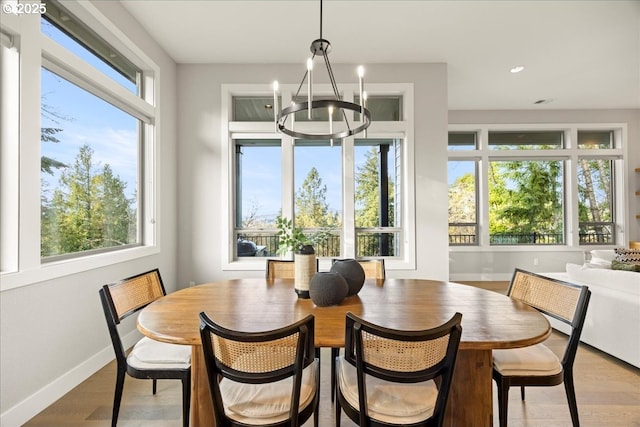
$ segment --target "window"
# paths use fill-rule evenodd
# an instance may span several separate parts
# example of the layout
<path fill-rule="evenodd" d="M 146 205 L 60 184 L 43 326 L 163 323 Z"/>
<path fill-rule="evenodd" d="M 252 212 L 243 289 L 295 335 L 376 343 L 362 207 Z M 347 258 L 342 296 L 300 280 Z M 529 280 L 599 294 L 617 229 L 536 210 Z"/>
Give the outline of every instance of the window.
<path fill-rule="evenodd" d="M 401 187 L 401 139 L 357 139 L 355 143 L 355 163 L 356 167 L 355 182 L 355 215 L 356 237 L 356 256 L 360 258 L 386 256 L 401 256 L 402 247 L 399 243 L 402 238 L 402 208 L 401 197 L 403 193 Z"/>
<path fill-rule="evenodd" d="M 465 157 L 457 157 L 448 161 L 448 193 L 449 241 L 450 245 L 478 245 L 477 207 L 478 181 L 477 177 L 478 169 L 475 150 L 477 146 L 477 136 L 475 132 L 450 132 L 448 136 L 448 151 L 466 151 L 470 154 Z"/>
<path fill-rule="evenodd" d="M 334 140 L 295 140 L 274 131 L 272 104 L 274 98 L 264 95 L 271 92 L 267 85 L 252 89 L 247 85 L 222 86 L 229 95 L 223 106 L 229 119 L 227 123 L 230 138 L 229 175 L 234 178 L 228 189 L 233 212 L 225 212 L 234 231 L 230 234 L 227 269 L 263 269 L 265 264 L 255 258 L 276 256 L 278 249 L 276 219 L 279 215 L 290 219 L 312 239 L 317 256 L 321 259 L 386 257 L 391 268 L 395 263 L 403 269 L 414 264 L 414 240 L 409 230 L 413 229 L 413 192 L 405 180 L 412 144 L 408 137 L 412 110 L 405 105 L 403 91 L 410 90 L 400 85 L 396 95 L 390 95 L 389 85 L 384 85 L 383 95 L 375 95 L 375 85 L 368 86 L 372 94 L 367 105 L 378 110 L 378 135 L 369 131 L 367 135 Z M 325 111 L 316 111 L 311 120 L 298 114 L 291 118 L 297 130 L 314 132 L 327 127 L 329 118 Z M 281 102 L 287 106 L 293 99 L 297 86 L 280 84 Z M 356 113 L 347 112 L 349 123 L 358 118 Z M 354 90 L 346 85 L 345 93 L 353 98 Z M 319 90 L 317 100 L 331 91 Z M 334 114 L 333 121 L 338 122 L 345 120 Z"/>
<path fill-rule="evenodd" d="M 157 234 L 155 222 L 155 166 L 156 108 L 154 104 L 155 80 L 159 69 L 134 43 L 121 34 L 110 31 L 111 24 L 94 8 L 83 2 L 67 2 L 45 0 L 44 14 L 4 15 L 0 23 L 2 61 L 0 70 L 2 113 L 0 171 L 0 222 L 2 237 L 0 267 L 2 274 L 1 291 L 43 280 L 47 280 L 157 253 Z M 32 117 L 40 109 L 41 117 Z"/>
<path fill-rule="evenodd" d="M 45 258 L 139 243 L 138 224 L 138 152 L 140 143 L 139 120 L 43 67 L 42 72 L 41 147 L 41 256 Z"/>
<path fill-rule="evenodd" d="M 281 143 L 279 139 L 238 139 L 234 141 L 235 153 L 235 207 L 236 257 L 262 257 L 275 256 L 278 248 L 278 243 L 274 228 L 275 221 L 281 210 L 282 191 L 281 166 Z"/>
<path fill-rule="evenodd" d="M 586 153 L 578 159 L 577 166 L 578 192 L 579 235 L 581 244 L 613 244 L 615 234 L 614 225 L 614 199 L 613 160 L 609 158 L 597 157 Z M 596 154 L 600 150 L 613 148 L 614 135 L 613 131 L 578 131 L 578 147 Z"/>
<path fill-rule="evenodd" d="M 565 129 L 515 130 L 484 128 L 472 131 L 452 131 L 449 135 L 449 224 L 450 246 L 487 245 L 494 246 L 517 245 L 582 245 L 615 244 L 621 238 L 615 225 L 626 220 L 615 211 L 616 197 L 622 198 L 622 187 L 615 184 L 614 173 L 621 164 L 621 129 L 582 129 L 576 126 Z M 480 192 L 480 184 L 486 181 L 486 190 Z M 485 140 L 485 144 L 477 144 L 478 140 Z M 478 233 L 478 229 L 486 230 L 484 234 Z"/>

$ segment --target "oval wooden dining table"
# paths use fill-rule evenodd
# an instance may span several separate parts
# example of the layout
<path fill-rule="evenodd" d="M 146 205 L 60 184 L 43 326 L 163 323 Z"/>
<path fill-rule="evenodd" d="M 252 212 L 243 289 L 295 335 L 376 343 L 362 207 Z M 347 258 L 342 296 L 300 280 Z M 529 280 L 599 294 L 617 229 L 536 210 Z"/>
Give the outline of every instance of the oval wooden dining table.
<path fill-rule="evenodd" d="M 404 279 L 367 280 L 359 294 L 347 298 L 339 305 L 327 307 L 316 307 L 311 300 L 298 298 L 294 290 L 294 280 L 240 279 L 199 285 L 181 290 L 162 297 L 142 310 L 137 321 L 138 329 L 145 335 L 155 340 L 192 346 L 192 384 L 191 425 L 197 427 L 215 426 L 199 331 L 199 312 L 206 312 L 214 321 L 228 328 L 246 331 L 262 331 L 278 328 L 294 322 L 312 313 L 315 317 L 315 347 L 344 347 L 345 313 L 352 312 L 371 322 L 395 329 L 427 329 L 442 324 L 458 312 L 462 313 L 462 336 L 446 413 L 445 425 L 451 427 L 489 427 L 493 425 L 492 382 L 492 350 L 521 347 L 536 344 L 547 338 L 551 332 L 550 323 L 536 310 L 501 294 L 466 285 L 432 280 Z"/>

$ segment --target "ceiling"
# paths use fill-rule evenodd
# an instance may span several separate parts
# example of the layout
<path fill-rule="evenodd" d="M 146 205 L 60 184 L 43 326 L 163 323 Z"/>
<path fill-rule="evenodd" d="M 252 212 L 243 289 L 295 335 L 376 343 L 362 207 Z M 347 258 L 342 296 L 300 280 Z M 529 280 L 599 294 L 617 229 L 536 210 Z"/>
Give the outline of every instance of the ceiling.
<path fill-rule="evenodd" d="M 589 109 L 640 108 L 640 1 L 585 0 L 553 1 L 500 0 L 495 1 L 431 0 L 394 1 L 372 0 L 325 0 L 323 6 L 323 37 L 331 42 L 333 49 L 330 56 L 332 64 L 415 63 L 447 63 L 449 110 L 518 109 Z M 189 0 L 120 0 L 125 7 L 178 64 L 234 63 L 305 63 L 311 41 L 319 37 L 320 4 L 318 0 L 255 1 Z M 509 70 L 519 64 L 526 68 L 515 75 Z M 375 75 L 369 73 L 368 81 L 375 81 Z"/>

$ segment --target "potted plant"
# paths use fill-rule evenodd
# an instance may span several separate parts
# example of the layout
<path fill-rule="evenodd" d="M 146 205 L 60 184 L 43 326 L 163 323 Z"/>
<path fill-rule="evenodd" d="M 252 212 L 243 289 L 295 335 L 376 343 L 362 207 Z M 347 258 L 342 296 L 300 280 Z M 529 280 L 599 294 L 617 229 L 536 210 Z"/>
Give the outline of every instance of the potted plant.
<path fill-rule="evenodd" d="M 278 216 L 276 219 L 276 225 L 278 229 L 277 235 L 278 237 L 278 245 L 277 254 L 281 255 L 285 255 L 292 253 L 300 252 L 304 246 L 308 246 L 312 245 L 311 240 L 304 234 L 300 228 L 293 226 L 293 220 L 284 217 Z"/>
<path fill-rule="evenodd" d="M 282 255 L 290 253 L 294 253 L 295 286 L 295 290 L 300 298 L 309 298 L 309 285 L 312 278 L 316 271 L 316 263 L 315 252 L 311 240 L 303 233 L 301 229 L 293 226 L 293 220 L 278 216 L 276 221 L 278 229 L 278 248 L 277 253 Z"/>

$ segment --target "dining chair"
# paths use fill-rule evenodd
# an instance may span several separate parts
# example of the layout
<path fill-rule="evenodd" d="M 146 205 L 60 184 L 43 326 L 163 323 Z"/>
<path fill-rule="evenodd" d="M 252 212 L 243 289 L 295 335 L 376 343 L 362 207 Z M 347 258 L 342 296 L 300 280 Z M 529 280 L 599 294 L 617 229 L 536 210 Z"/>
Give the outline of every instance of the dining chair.
<path fill-rule="evenodd" d="M 340 417 L 342 410 L 354 422 L 361 427 L 404 426 L 442 426 L 462 331 L 461 323 L 462 315 L 458 312 L 445 324 L 426 330 L 399 330 L 386 328 L 366 321 L 352 313 L 347 313 L 345 333 L 345 355 L 335 360 L 337 376 L 336 381 L 336 426 L 340 426 Z"/>
<path fill-rule="evenodd" d="M 570 325 L 571 331 L 561 360 L 546 346 L 542 343 L 522 348 L 498 350 L 493 350 L 493 377 L 497 384 L 499 409 L 499 427 L 507 427 L 508 395 L 510 386 L 521 386 L 521 399 L 525 401 L 525 386 L 552 386 L 564 384 L 573 426 L 579 427 L 579 419 L 573 379 L 573 367 L 591 293 L 587 286 L 581 286 L 518 269 L 516 269 L 509 286 L 507 295 L 536 309 L 542 313 Z"/>
<path fill-rule="evenodd" d="M 231 330 L 218 325 L 202 311 L 200 315 L 200 332 L 214 416 L 218 425 L 226 427 L 257 425 L 273 427 L 300 426 L 314 414 L 314 427 L 318 426 L 318 410 L 320 383 L 319 362 L 314 356 L 315 317 L 310 315 L 299 321 L 275 330 L 260 332 L 246 332 Z"/>
<path fill-rule="evenodd" d="M 115 427 L 117 423 L 124 385 L 125 373 L 135 378 L 142 379 L 153 379 L 152 392 L 156 395 L 157 379 L 178 379 L 182 381 L 182 393 L 183 427 L 189 427 L 189 421 L 191 382 L 191 348 L 187 346 L 165 343 L 157 341 L 144 337 L 135 344 L 127 356 L 118 330 L 118 326 L 122 320 L 138 312 L 151 303 L 165 295 L 165 291 L 158 268 L 116 282 L 105 285 L 99 290 L 99 294 L 116 357 L 116 381 L 111 426 Z"/>
<path fill-rule="evenodd" d="M 386 278 L 385 263 L 383 258 L 375 259 L 357 260 L 362 267 L 365 273 L 365 279 L 374 279 L 385 280 Z M 339 260 L 337 258 L 332 258 L 331 261 L 332 264 Z"/>
<path fill-rule="evenodd" d="M 358 260 L 365 273 L 365 279 L 385 280 L 386 278 L 385 263 L 383 258 L 378 259 Z M 335 392 L 335 365 L 332 361 L 331 368 L 331 401 L 334 402 Z M 331 360 L 333 361 L 339 356 L 340 348 L 331 347 Z M 333 264 L 338 259 L 332 259 Z"/>
<path fill-rule="evenodd" d="M 267 259 L 266 262 L 266 279 L 295 279 L 295 264 L 293 260 Z"/>

